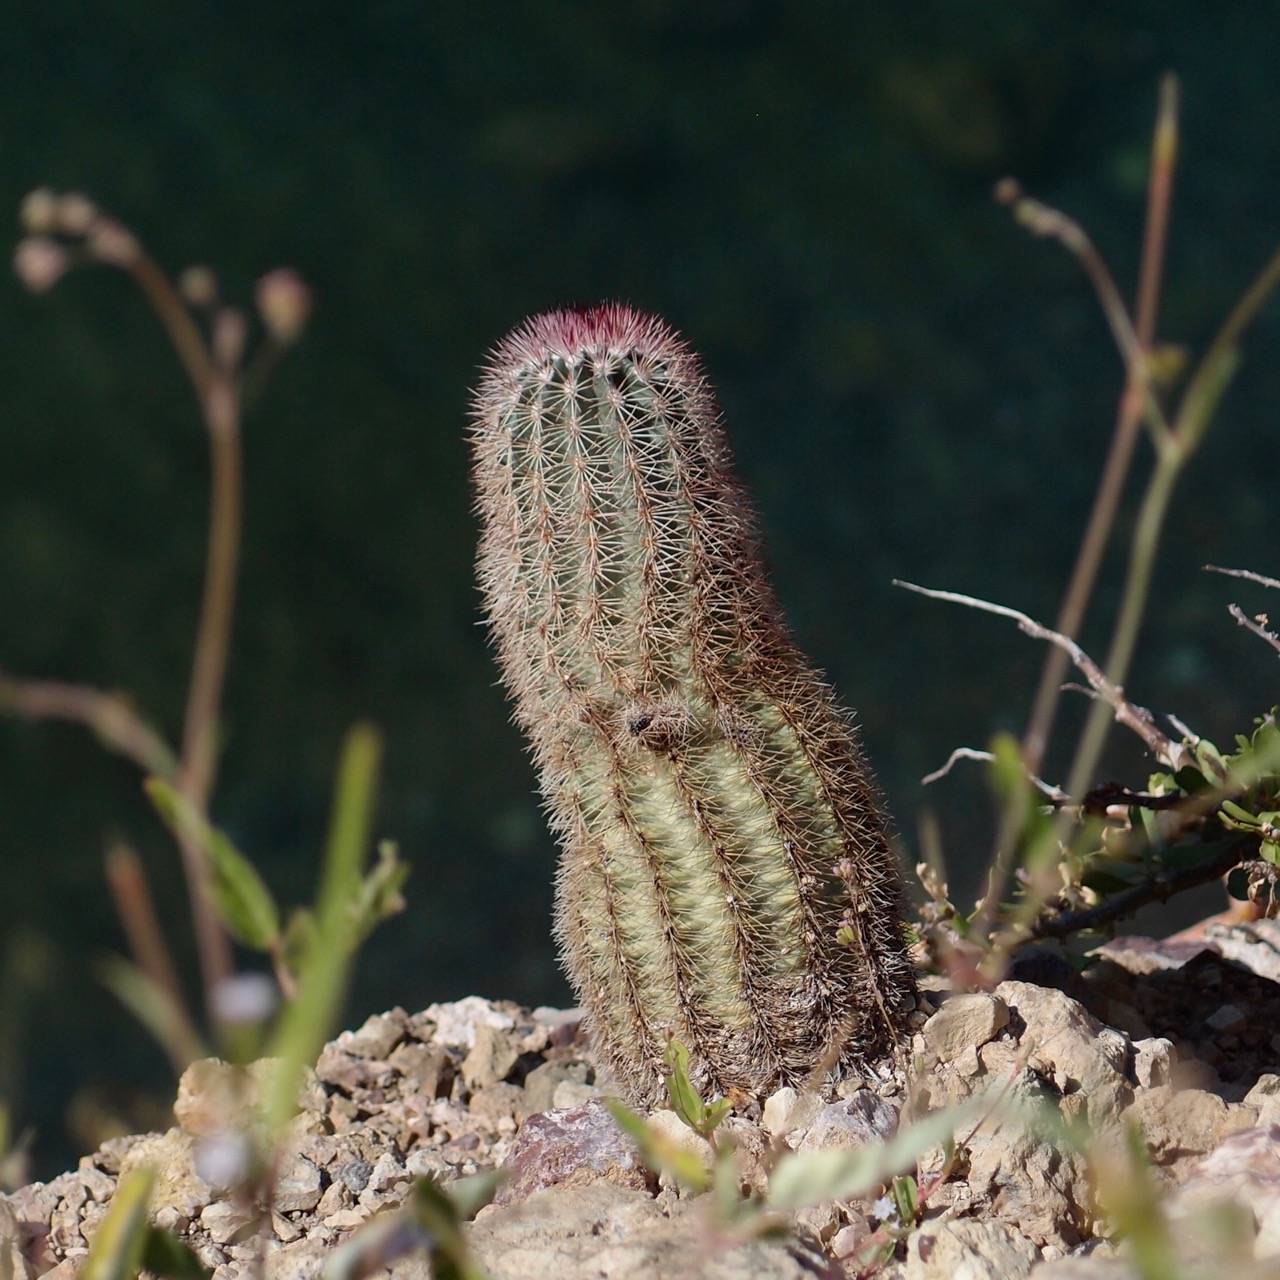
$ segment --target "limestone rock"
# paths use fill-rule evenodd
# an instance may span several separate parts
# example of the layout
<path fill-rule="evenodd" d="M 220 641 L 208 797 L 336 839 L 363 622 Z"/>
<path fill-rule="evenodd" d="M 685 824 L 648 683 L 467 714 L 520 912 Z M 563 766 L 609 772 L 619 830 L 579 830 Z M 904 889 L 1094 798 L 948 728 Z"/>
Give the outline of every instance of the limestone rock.
<path fill-rule="evenodd" d="M 1021 1047 L 1030 1068 L 1050 1079 L 1062 1095 L 1081 1095 L 1083 1110 L 1092 1125 L 1099 1127 L 1113 1119 L 1133 1100 L 1134 1092 L 1127 1078 L 1130 1045 L 1125 1035 L 1105 1027 L 1085 1011 L 1082 1005 L 1059 991 L 1006 980 L 995 991 L 1022 1020 Z"/>
<path fill-rule="evenodd" d="M 924 1025 L 922 1032 L 927 1046 L 938 1059 L 944 1062 L 952 1062 L 968 1048 L 976 1049 L 990 1040 L 1009 1022 L 1008 1008 L 1002 999 L 985 993 L 953 994 Z"/>
<path fill-rule="evenodd" d="M 857 1147 L 886 1140 L 896 1130 L 898 1115 L 896 1108 L 869 1089 L 861 1089 L 848 1099 L 821 1106 L 796 1145 L 796 1149 L 803 1151 L 832 1146 Z"/>
<path fill-rule="evenodd" d="M 1209 1152 L 1225 1137 L 1232 1132 L 1253 1127 L 1256 1115 L 1251 1107 L 1227 1103 L 1215 1094 L 1200 1089 L 1177 1089 L 1167 1086 L 1159 1086 L 1140 1092 L 1126 1117 L 1138 1123 L 1157 1164 L 1177 1174 L 1185 1172 L 1195 1158 Z"/>
<path fill-rule="evenodd" d="M 1040 1252 L 1031 1241 L 1004 1223 L 971 1219 L 942 1220 L 925 1224 L 910 1236 L 905 1274 L 906 1280 L 1021 1280 L 1031 1274 L 1033 1266 L 1040 1260 Z"/>
<path fill-rule="evenodd" d="M 1269 1073 L 1260 1076 L 1243 1099 L 1244 1104 L 1255 1108 L 1257 1112 L 1257 1122 L 1260 1127 L 1280 1123 L 1280 1075 Z"/>
<path fill-rule="evenodd" d="M 169 1207 L 188 1220 L 198 1217 L 203 1209 L 214 1201 L 215 1189 L 196 1172 L 194 1141 L 189 1135 L 175 1128 L 162 1135 L 153 1135 L 133 1147 L 122 1161 L 120 1177 L 125 1177 L 134 1169 L 145 1164 L 156 1168 L 156 1180 L 152 1196 L 152 1204 Z"/>
<path fill-rule="evenodd" d="M 699 1253 L 702 1236 L 696 1212 L 691 1205 L 680 1205 L 671 1220 L 665 1217 L 657 1201 L 644 1192 L 598 1183 L 590 1186 L 538 1192 L 523 1202 L 482 1210 L 471 1230 L 472 1251 L 493 1280 L 522 1280 L 543 1276 L 565 1280 L 687 1280 L 797 1280 L 823 1275 L 825 1269 L 819 1256 L 797 1247 L 759 1241 L 721 1247 L 709 1253 Z"/>
<path fill-rule="evenodd" d="M 319 1202 L 323 1191 L 321 1171 L 311 1160 L 298 1156 L 284 1168 L 275 1183 L 274 1207 L 280 1212 L 300 1212 L 314 1209 Z"/>
<path fill-rule="evenodd" d="M 1079 1158 L 1015 1120 L 1007 1119 L 985 1124 L 970 1141 L 967 1181 L 972 1195 L 985 1202 L 986 1212 L 1042 1245 L 1052 1243 L 1073 1246 L 1088 1237 L 1092 1223 L 1086 1167 Z"/>
<path fill-rule="evenodd" d="M 462 1076 L 469 1088 L 476 1089 L 502 1082 L 515 1065 L 519 1055 L 514 1045 L 501 1029 L 486 1024 L 476 1027 L 473 1044 L 462 1064 Z"/>
<path fill-rule="evenodd" d="M 1228 1136 L 1207 1155 L 1193 1163 L 1171 1204 L 1171 1216 L 1185 1218 L 1217 1202 L 1248 1210 L 1256 1227 L 1253 1253 L 1259 1259 L 1280 1257 L 1280 1123 L 1236 1132 Z"/>

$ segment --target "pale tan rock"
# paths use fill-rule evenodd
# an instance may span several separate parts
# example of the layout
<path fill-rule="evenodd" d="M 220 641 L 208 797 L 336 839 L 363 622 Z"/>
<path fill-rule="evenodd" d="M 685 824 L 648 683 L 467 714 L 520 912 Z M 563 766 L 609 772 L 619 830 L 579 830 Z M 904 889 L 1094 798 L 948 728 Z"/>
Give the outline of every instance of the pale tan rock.
<path fill-rule="evenodd" d="M 1074 1246 L 1089 1236 L 1093 1221 L 1087 1172 L 1082 1160 L 1011 1118 L 984 1125 L 969 1142 L 968 1184 L 971 1194 L 984 1205 L 982 1213 L 1008 1224 L 1037 1243 Z"/>
<path fill-rule="evenodd" d="M 821 1106 L 805 1130 L 792 1130 L 787 1139 L 798 1150 L 803 1151 L 835 1146 L 858 1147 L 887 1140 L 897 1128 L 898 1113 L 896 1107 L 869 1089 L 860 1089 L 849 1098 Z"/>
<path fill-rule="evenodd" d="M 282 1169 L 275 1182 L 273 1204 L 276 1209 L 283 1212 L 309 1211 L 316 1208 L 322 1196 L 322 1175 L 320 1170 L 311 1160 L 298 1155 Z"/>
<path fill-rule="evenodd" d="M 1169 1170 L 1177 1177 L 1188 1171 L 1195 1158 L 1209 1152 L 1228 1134 L 1255 1126 L 1256 1113 L 1252 1107 L 1226 1103 L 1215 1094 L 1200 1089 L 1177 1089 L 1167 1086 L 1140 1091 L 1126 1118 L 1138 1124 L 1157 1164 Z"/>
<path fill-rule="evenodd" d="M 764 1104 L 762 1122 L 764 1129 L 775 1138 L 786 1136 L 796 1129 L 807 1127 L 824 1105 L 823 1100 L 815 1093 L 800 1094 L 791 1086 L 784 1086 L 771 1095 Z"/>
<path fill-rule="evenodd" d="M 1150 1037 L 1133 1041 L 1134 1059 L 1134 1075 L 1137 1083 L 1145 1088 L 1171 1083 L 1178 1051 L 1169 1039 L 1158 1037 Z"/>
<path fill-rule="evenodd" d="M 991 1040 L 1008 1023 L 1009 1011 L 1003 999 L 986 993 L 963 993 L 950 996 L 938 1011 L 931 1016 L 921 1031 L 928 1049 L 942 1062 L 952 1062 L 967 1049 L 976 1049 Z"/>
<path fill-rule="evenodd" d="M 565 1109 L 581 1106 L 602 1094 L 597 1086 L 572 1080 L 564 1080 L 557 1085 L 552 1100 L 553 1107 L 557 1109 Z"/>
<path fill-rule="evenodd" d="M 200 1216 L 200 1224 L 211 1240 L 218 1244 L 238 1243 L 254 1233 L 259 1217 L 258 1211 L 254 1208 L 229 1201 L 219 1201 L 206 1206 Z"/>
<path fill-rule="evenodd" d="M 1089 1122 L 1097 1128 L 1116 1118 L 1132 1101 L 1135 1093 L 1126 1076 L 1131 1050 L 1127 1037 L 1097 1022 L 1079 1003 L 1056 989 L 1042 988 L 1024 982 L 1005 981 L 995 990 L 1025 1025 L 1020 1037 L 1020 1051 L 1031 1069 L 1050 1079 L 1062 1095 L 1081 1094 Z"/>
<path fill-rule="evenodd" d="M 1254 1107 L 1257 1112 L 1257 1122 L 1260 1126 L 1280 1123 L 1280 1075 L 1268 1073 L 1260 1076 L 1243 1099 L 1245 1105 Z"/>
<path fill-rule="evenodd" d="M 1031 1241 L 1004 1223 L 969 1218 L 943 1220 L 925 1224 L 909 1238 L 905 1280 L 1025 1280 L 1040 1259 L 1040 1252 Z"/>
<path fill-rule="evenodd" d="M 727 1243 L 709 1252 L 698 1247 L 706 1238 L 696 1201 L 678 1203 L 672 1218 L 665 1217 L 658 1202 L 646 1193 L 600 1184 L 568 1190 L 542 1191 L 519 1204 L 489 1208 L 480 1213 L 470 1231 L 473 1252 L 493 1280 L 530 1280 L 535 1277 L 557 1280 L 784 1280 L 811 1280 L 822 1273 L 820 1257 L 799 1247 L 756 1241 L 740 1244 Z"/>
<path fill-rule="evenodd" d="M 678 1149 L 696 1156 L 709 1173 L 714 1163 L 714 1152 L 708 1142 L 689 1128 L 673 1110 L 659 1110 L 649 1116 L 646 1123 L 650 1129 L 662 1140 Z"/>
<path fill-rule="evenodd" d="M 156 1168 L 156 1179 L 151 1200 L 152 1204 L 169 1206 L 190 1220 L 199 1217 L 203 1209 L 214 1200 L 215 1190 L 196 1172 L 194 1139 L 176 1127 L 161 1135 L 154 1135 L 132 1147 L 121 1163 L 121 1179 L 143 1164 Z"/>
<path fill-rule="evenodd" d="M 502 1029 L 483 1023 L 475 1029 L 474 1042 L 462 1064 L 462 1076 L 467 1086 L 473 1090 L 502 1082 L 513 1068 L 519 1056 L 518 1050 Z"/>
<path fill-rule="evenodd" d="M 277 1065 L 276 1060 L 262 1059 L 246 1066 L 229 1063 L 214 1057 L 192 1062 L 181 1075 L 173 1108 L 175 1119 L 186 1133 L 197 1136 L 208 1136 L 242 1129 L 256 1121 L 265 1090 L 269 1086 Z"/>
<path fill-rule="evenodd" d="M 9 1274 L 16 1280 L 29 1280 L 32 1273 L 21 1248 L 17 1214 L 13 1207 L 0 1195 L 0 1274 Z"/>

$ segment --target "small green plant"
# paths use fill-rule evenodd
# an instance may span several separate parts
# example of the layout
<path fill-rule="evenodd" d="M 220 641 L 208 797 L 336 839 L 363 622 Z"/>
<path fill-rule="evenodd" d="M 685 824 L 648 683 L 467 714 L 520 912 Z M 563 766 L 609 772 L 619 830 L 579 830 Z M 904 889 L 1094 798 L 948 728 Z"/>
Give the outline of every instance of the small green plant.
<path fill-rule="evenodd" d="M 1012 948 L 1028 940 L 1096 933 L 1150 902 L 1225 876 L 1230 892 L 1268 915 L 1280 909 L 1276 813 L 1280 805 L 1280 738 L 1274 710 L 1261 715 L 1228 753 L 1169 715 L 1167 731 L 1152 712 L 1130 699 L 1126 689 L 1161 535 L 1180 479 L 1196 455 L 1240 363 L 1243 337 L 1280 282 L 1280 250 L 1270 259 L 1196 363 L 1156 339 L 1159 294 L 1177 148 L 1176 85 L 1170 77 L 1162 90 L 1152 154 L 1147 223 L 1137 301 L 1131 313 L 1098 251 L 1077 223 L 1005 181 L 996 194 L 1031 233 L 1059 240 L 1079 259 L 1093 284 L 1125 362 L 1126 384 L 1120 400 L 1114 440 L 1058 623 L 1050 628 L 1016 609 L 959 593 L 898 583 L 912 592 L 1008 618 L 1029 636 L 1049 643 L 1050 655 L 1022 743 L 1002 737 L 988 751 L 960 747 L 926 782 L 942 778 L 959 759 L 988 761 L 1001 817 L 988 889 L 970 914 L 951 903 L 938 856 L 929 855 L 917 869 L 928 899 L 923 909 L 924 937 L 936 963 L 947 964 L 966 982 L 996 979 Z M 1096 662 L 1075 639 L 1112 529 L 1124 483 L 1143 427 L 1152 445 L 1154 463 L 1135 523 L 1122 602 L 1105 662 Z M 1039 775 L 1066 666 L 1073 665 L 1085 682 L 1074 687 L 1094 701 L 1064 787 L 1045 782 Z M 1095 775 L 1110 724 L 1119 723 L 1136 734 L 1159 767 L 1141 786 L 1096 782 Z M 1231 603 L 1230 616 L 1280 653 L 1280 641 L 1261 614 L 1253 618 Z M 1214 570 L 1270 588 L 1280 583 L 1250 570 Z"/>
<path fill-rule="evenodd" d="M 402 908 L 401 890 L 407 871 L 392 844 L 384 842 L 371 869 L 367 865 L 381 750 L 379 734 L 367 724 L 351 729 L 342 750 L 316 901 L 285 916 L 253 863 L 209 817 L 210 800 L 217 770 L 218 722 L 229 652 L 239 551 L 242 474 L 239 427 L 272 364 L 299 338 L 310 309 L 309 292 L 292 271 L 274 270 L 259 280 L 256 299 L 261 338 L 251 351 L 247 315 L 219 299 L 216 279 L 207 268 L 192 268 L 175 285 L 129 230 L 80 195 L 32 192 L 21 209 L 28 234 L 15 253 L 15 269 L 28 288 L 42 293 L 75 265 L 98 263 L 121 270 L 135 282 L 160 318 L 191 381 L 210 445 L 212 481 L 206 573 L 186 712 L 178 749 L 124 697 L 81 686 L 0 675 L 0 707 L 23 717 L 81 722 L 141 769 L 146 794 L 178 845 L 186 874 L 203 983 L 202 1019 L 188 1007 L 137 856 L 122 842 L 108 850 L 107 876 L 134 959 L 111 958 L 102 965 L 102 979 L 167 1049 L 177 1070 L 213 1049 L 236 1064 L 265 1055 L 274 1065 L 251 1113 L 247 1074 L 240 1097 L 228 1099 L 227 1129 L 239 1133 L 241 1153 L 234 1195 L 270 1215 L 278 1159 L 306 1067 L 313 1062 L 338 1019 L 354 953 L 378 922 Z M 206 1271 L 179 1240 L 149 1225 L 147 1214 L 154 1176 L 145 1166 L 121 1182 L 84 1266 L 87 1280 L 130 1280 L 141 1271 L 187 1280 Z M 442 1261 L 436 1273 L 474 1280 L 458 1230 L 448 1231 L 461 1205 L 423 1182 L 414 1194 L 420 1236 Z M 238 967 L 235 946 L 268 958 L 274 978 Z M 0 1153 L 8 1147 L 7 1112 Z"/>

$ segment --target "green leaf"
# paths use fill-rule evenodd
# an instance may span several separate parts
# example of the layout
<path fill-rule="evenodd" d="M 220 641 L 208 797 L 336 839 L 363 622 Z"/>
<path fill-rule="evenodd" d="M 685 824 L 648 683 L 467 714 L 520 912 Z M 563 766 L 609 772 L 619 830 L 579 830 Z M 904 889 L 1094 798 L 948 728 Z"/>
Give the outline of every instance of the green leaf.
<path fill-rule="evenodd" d="M 191 838 L 202 848 L 206 856 L 214 902 L 225 925 L 235 938 L 244 945 L 262 951 L 269 951 L 279 940 L 279 913 L 270 891 L 250 861 L 225 834 L 210 824 L 173 785 L 154 776 L 146 781 L 144 788 L 157 812 L 178 838 Z"/>
<path fill-rule="evenodd" d="M 203 1265 L 194 1251 L 168 1231 L 151 1225 L 147 1230 L 142 1256 L 142 1268 L 153 1275 L 178 1280 L 206 1280 L 211 1274 L 210 1269 Z"/>
<path fill-rule="evenodd" d="M 1259 848 L 1259 854 L 1261 858 L 1273 865 L 1280 866 L 1280 845 L 1272 841 L 1261 841 Z"/>
<path fill-rule="evenodd" d="M 405 905 L 401 890 L 410 873 L 409 865 L 398 860 L 398 848 L 393 841 L 380 841 L 377 848 L 378 861 L 362 882 L 359 894 L 353 908 L 355 921 L 354 926 L 357 942 L 363 941 L 382 921 L 402 911 Z"/>
<path fill-rule="evenodd" d="M 1237 803 L 1229 799 L 1224 799 L 1221 803 L 1220 808 L 1223 813 L 1233 819 L 1235 824 L 1244 829 L 1258 828 L 1259 824 L 1259 818 Z"/>
<path fill-rule="evenodd" d="M 303 1069 L 314 1062 L 336 1019 L 346 987 L 351 964 L 354 931 L 350 903 L 360 884 L 362 865 L 367 854 L 381 750 L 379 736 L 370 725 L 358 725 L 347 735 L 339 766 L 326 853 L 315 914 L 315 937 L 300 976 L 298 994 L 284 1010 L 268 1055 L 278 1060 L 265 1107 L 269 1131 L 278 1131 L 294 1113 Z"/>
<path fill-rule="evenodd" d="M 679 1041 L 673 1038 L 668 1045 L 665 1058 L 668 1073 L 665 1079 L 666 1088 L 672 1109 L 689 1128 L 704 1136 L 703 1131 L 706 1124 L 706 1109 L 702 1099 L 692 1084 L 689 1074 L 689 1054 L 687 1048 Z"/>
<path fill-rule="evenodd" d="M 915 1224 L 918 1214 L 918 1190 L 915 1178 L 909 1175 L 894 1177 L 891 1186 L 891 1190 L 901 1223 L 908 1227 Z"/>
<path fill-rule="evenodd" d="M 108 1211 L 91 1242 L 88 1255 L 80 1272 L 80 1280 L 134 1280 L 141 1267 L 149 1229 L 146 1211 L 157 1173 L 151 1166 L 143 1166 L 134 1170 L 119 1182 Z"/>

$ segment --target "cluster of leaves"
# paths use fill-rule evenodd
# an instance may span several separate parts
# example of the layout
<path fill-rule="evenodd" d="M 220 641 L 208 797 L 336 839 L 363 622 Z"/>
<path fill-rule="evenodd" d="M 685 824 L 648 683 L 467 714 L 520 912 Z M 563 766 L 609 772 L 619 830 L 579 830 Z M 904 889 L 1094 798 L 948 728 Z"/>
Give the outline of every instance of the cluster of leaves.
<path fill-rule="evenodd" d="M 937 962 L 946 966 L 962 954 L 979 963 L 998 960 L 997 948 L 1039 938 L 1091 937 L 1144 904 L 1164 900 L 1178 891 L 1222 877 L 1230 895 L 1268 917 L 1280 910 L 1280 710 L 1274 709 L 1256 720 L 1252 734 L 1236 736 L 1235 751 L 1223 752 L 1208 738 L 1186 737 L 1167 769 L 1151 773 L 1141 791 L 1112 784 L 1096 788 L 1066 812 L 1072 823 L 1065 840 L 1060 833 L 1064 798 L 1048 803 L 1026 775 L 1017 742 L 1006 735 L 994 741 L 990 755 L 990 781 L 999 803 L 1007 809 L 1021 803 L 1025 817 L 1015 842 L 1023 855 L 1013 878 L 1014 895 L 994 912 L 984 898 L 967 913 L 956 907 L 939 866 L 925 861 L 916 868 L 927 898 L 921 907 L 921 937 Z"/>

